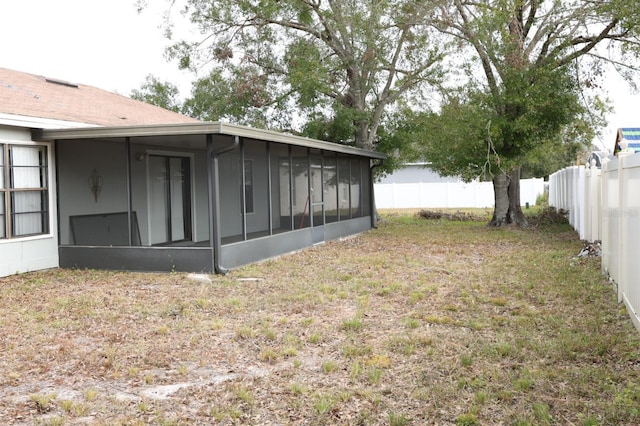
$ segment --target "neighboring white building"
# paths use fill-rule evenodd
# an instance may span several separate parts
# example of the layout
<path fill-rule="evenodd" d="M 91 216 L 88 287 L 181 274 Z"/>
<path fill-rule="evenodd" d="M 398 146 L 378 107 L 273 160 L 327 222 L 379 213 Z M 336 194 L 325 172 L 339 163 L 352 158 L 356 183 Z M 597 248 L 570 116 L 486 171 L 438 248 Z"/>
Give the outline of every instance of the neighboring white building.
<path fill-rule="evenodd" d="M 493 208 L 495 204 L 493 186 L 492 182 L 482 182 L 478 181 L 466 182 L 456 177 L 443 177 L 428 167 L 428 163 L 411 163 L 376 182 L 374 186 L 377 208 L 383 209 L 402 208 Z M 521 202 L 522 206 L 535 205 L 537 198 L 544 193 L 544 180 L 541 178 L 521 180 Z"/>

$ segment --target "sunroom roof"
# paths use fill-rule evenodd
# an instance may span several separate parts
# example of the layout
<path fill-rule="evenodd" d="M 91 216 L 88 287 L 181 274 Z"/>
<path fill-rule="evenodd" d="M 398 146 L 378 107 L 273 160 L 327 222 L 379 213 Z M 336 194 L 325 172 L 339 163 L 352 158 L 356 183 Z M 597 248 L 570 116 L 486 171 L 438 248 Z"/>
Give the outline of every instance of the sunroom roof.
<path fill-rule="evenodd" d="M 189 138 L 203 137 L 208 134 L 234 136 L 330 151 L 361 156 L 376 159 L 385 159 L 386 155 L 382 153 L 324 141 L 272 131 L 219 122 L 197 122 L 193 123 L 185 123 L 152 125 L 93 127 L 43 130 L 39 129 L 33 131 L 33 140 L 42 141 L 93 139 L 136 138 L 153 137 L 155 141 L 161 140 L 189 144 Z"/>

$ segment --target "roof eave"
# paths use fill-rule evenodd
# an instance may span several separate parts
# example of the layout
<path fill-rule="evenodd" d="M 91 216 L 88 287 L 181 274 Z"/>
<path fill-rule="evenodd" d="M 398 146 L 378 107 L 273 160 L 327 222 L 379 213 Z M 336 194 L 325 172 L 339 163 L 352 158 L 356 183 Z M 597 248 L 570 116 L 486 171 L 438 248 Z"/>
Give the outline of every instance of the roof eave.
<path fill-rule="evenodd" d="M 387 159 L 386 155 L 382 153 L 324 141 L 272 131 L 259 129 L 238 125 L 219 122 L 198 122 L 196 123 L 184 123 L 151 125 L 100 127 L 44 130 L 38 129 L 33 131 L 33 139 L 40 141 L 52 141 L 59 140 L 82 139 L 140 137 L 157 136 L 168 136 L 217 134 L 235 136 L 281 143 L 324 150 L 329 150 L 347 154 L 363 156 L 375 159 Z"/>

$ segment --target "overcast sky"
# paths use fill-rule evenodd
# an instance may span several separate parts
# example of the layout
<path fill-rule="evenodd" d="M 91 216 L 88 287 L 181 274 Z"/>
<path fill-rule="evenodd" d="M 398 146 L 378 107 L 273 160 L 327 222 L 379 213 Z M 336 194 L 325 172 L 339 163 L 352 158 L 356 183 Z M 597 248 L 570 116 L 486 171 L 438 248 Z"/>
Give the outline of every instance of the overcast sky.
<path fill-rule="evenodd" d="M 178 70 L 175 64 L 166 62 L 163 53 L 168 43 L 159 27 L 162 22 L 162 14 L 167 4 L 165 0 L 149 0 L 150 7 L 138 15 L 134 0 L 2 0 L 0 7 L 0 67 L 21 71 L 93 86 L 128 96 L 132 90 L 140 87 L 147 75 L 152 74 L 164 81 L 170 81 L 178 86 L 183 97 L 189 94 L 193 75 Z M 610 149 L 615 138 L 615 130 L 619 127 L 640 127 L 640 95 L 632 95 L 619 78 L 612 76 L 607 82 L 610 98 L 614 101 L 615 113 L 609 117 L 609 127 L 604 129 L 600 143 Z"/>
<path fill-rule="evenodd" d="M 182 80 L 189 82 L 191 78 L 185 73 L 177 70 L 177 66 L 166 62 L 163 55 L 164 49 L 169 43 L 163 36 L 159 27 L 162 21 L 162 13 L 166 4 L 165 0 L 154 0 L 148 9 L 138 14 L 133 0 L 3 0 L 0 9 L 0 66 L 39 75 L 97 87 L 129 96 L 132 89 L 139 88 L 149 74 L 177 83 L 182 90 Z M 184 95 L 188 94 L 191 86 L 187 84 Z"/>

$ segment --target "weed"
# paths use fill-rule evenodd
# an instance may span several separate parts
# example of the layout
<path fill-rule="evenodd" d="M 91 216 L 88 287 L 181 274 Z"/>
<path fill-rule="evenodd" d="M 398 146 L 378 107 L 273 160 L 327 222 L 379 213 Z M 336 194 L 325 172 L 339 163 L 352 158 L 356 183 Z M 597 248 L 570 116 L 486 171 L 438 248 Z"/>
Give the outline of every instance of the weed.
<path fill-rule="evenodd" d="M 263 330 L 263 334 L 264 338 L 268 341 L 272 341 L 276 340 L 277 336 L 276 332 L 274 330 L 270 329 L 265 329 L 267 330 Z"/>
<path fill-rule="evenodd" d="M 210 300 L 202 298 L 197 298 L 194 303 L 196 307 L 200 309 L 204 309 L 208 307 L 210 303 Z"/>
<path fill-rule="evenodd" d="M 363 369 L 362 364 L 358 361 L 354 361 L 350 364 L 349 371 L 349 375 L 352 380 L 357 380 L 360 376 L 362 373 Z"/>
<path fill-rule="evenodd" d="M 376 385 L 380 384 L 383 371 L 381 368 L 374 366 L 370 366 L 370 367 L 366 369 L 366 374 L 368 381 L 372 384 L 376 384 Z"/>
<path fill-rule="evenodd" d="M 474 413 L 466 413 L 459 415 L 456 419 L 456 425 L 459 426 L 476 426 L 480 424 L 477 415 Z"/>
<path fill-rule="evenodd" d="M 300 325 L 305 328 L 310 326 L 314 323 L 315 319 L 312 317 L 308 317 L 310 318 L 305 318 L 300 321 Z"/>
<path fill-rule="evenodd" d="M 280 355 L 275 349 L 266 347 L 268 348 L 264 348 L 260 351 L 259 358 L 262 361 L 272 363 L 276 361 L 280 356 Z"/>
<path fill-rule="evenodd" d="M 255 333 L 253 329 L 249 327 L 245 326 L 241 326 L 241 327 L 236 328 L 235 333 L 237 339 L 241 340 L 245 340 L 254 337 Z"/>
<path fill-rule="evenodd" d="M 53 416 L 46 419 L 45 419 L 43 424 L 47 426 L 60 426 L 64 425 L 65 421 L 64 417 L 54 416 Z"/>
<path fill-rule="evenodd" d="M 522 377 L 524 378 L 518 378 L 515 382 L 515 389 L 521 392 L 525 392 L 531 390 L 533 387 L 534 383 L 532 379 L 527 377 Z"/>
<path fill-rule="evenodd" d="M 236 386 L 234 390 L 235 397 L 239 400 L 249 405 L 253 404 L 254 400 L 254 399 L 253 395 L 249 389 L 243 386 Z"/>
<path fill-rule="evenodd" d="M 301 395 L 307 392 L 307 391 L 306 387 L 305 387 L 299 383 L 295 382 L 297 383 L 292 383 L 290 387 L 291 392 L 295 395 Z"/>
<path fill-rule="evenodd" d="M 486 403 L 488 399 L 488 393 L 485 391 L 477 391 L 474 396 L 474 400 L 478 405 L 482 405 Z"/>
<path fill-rule="evenodd" d="M 330 360 L 328 361 L 324 361 L 321 366 L 322 371 L 325 373 L 330 373 L 336 371 L 339 367 L 337 363 L 337 362 Z"/>
<path fill-rule="evenodd" d="M 242 301 L 235 297 L 233 297 L 227 300 L 228 305 L 234 310 L 234 311 L 239 312 L 244 310 L 244 306 Z"/>
<path fill-rule="evenodd" d="M 60 407 L 67 413 L 71 413 L 73 406 L 73 401 L 71 400 L 64 400 L 60 401 Z"/>
<path fill-rule="evenodd" d="M 104 351 L 102 355 L 102 366 L 106 369 L 108 369 L 115 368 L 116 364 L 116 360 L 117 350 L 115 347 L 109 347 L 104 350 Z"/>
<path fill-rule="evenodd" d="M 314 333 L 310 335 L 308 339 L 309 343 L 315 344 L 319 343 L 322 339 L 321 340 L 321 335 L 317 333 Z"/>
<path fill-rule="evenodd" d="M 431 324 L 442 325 L 452 325 L 456 324 L 456 321 L 452 318 L 446 315 L 427 315 L 424 319 L 427 323 Z"/>
<path fill-rule="evenodd" d="M 514 353 L 514 347 L 510 344 L 505 342 L 501 342 L 495 345 L 494 345 L 493 349 L 498 356 L 498 357 L 503 358 L 510 356 Z"/>
<path fill-rule="evenodd" d="M 387 347 L 393 352 L 408 356 L 414 354 L 419 349 L 424 348 L 433 344 L 433 340 L 429 337 L 419 336 L 399 335 L 401 336 L 394 336 L 388 340 Z"/>
<path fill-rule="evenodd" d="M 460 363 L 463 367 L 468 368 L 472 366 L 473 362 L 473 356 L 469 355 L 461 355 L 460 359 Z"/>
<path fill-rule="evenodd" d="M 546 403 L 535 403 L 533 406 L 533 412 L 534 416 L 538 422 L 538 424 L 545 425 L 552 425 L 552 418 L 550 414 L 549 407 Z"/>
<path fill-rule="evenodd" d="M 346 331 L 358 332 L 362 329 L 363 323 L 362 319 L 358 317 L 356 317 L 356 318 L 343 320 L 342 325 L 342 329 Z"/>
<path fill-rule="evenodd" d="M 213 331 L 219 330 L 223 328 L 224 326 L 224 321 L 220 319 L 217 319 L 210 322 L 209 329 Z"/>
<path fill-rule="evenodd" d="M 350 358 L 354 358 L 364 356 L 371 354 L 373 350 L 371 346 L 367 345 L 347 343 L 341 347 L 342 353 L 344 357 Z"/>
<path fill-rule="evenodd" d="M 385 355 L 375 355 L 366 361 L 367 365 L 374 367 L 377 367 L 385 369 L 390 368 L 392 364 L 390 357 L 389 357 Z"/>
<path fill-rule="evenodd" d="M 411 419 L 403 414 L 399 414 L 394 412 L 390 412 L 389 415 L 389 426 L 405 426 L 409 424 Z"/>
<path fill-rule="evenodd" d="M 84 391 L 84 396 L 85 400 L 90 402 L 95 400 L 97 398 L 98 394 L 98 392 L 94 389 L 88 389 Z"/>
<path fill-rule="evenodd" d="M 49 411 L 53 408 L 53 401 L 57 398 L 57 394 L 41 394 L 33 394 L 29 396 L 30 401 L 32 401 L 35 405 L 36 411 L 40 413 L 45 413 Z"/>
<path fill-rule="evenodd" d="M 297 355 L 298 353 L 298 349 L 294 346 L 285 346 L 281 351 L 281 355 L 285 357 L 293 357 Z"/>
<path fill-rule="evenodd" d="M 323 415 L 328 413 L 333 410 L 336 404 L 336 401 L 334 397 L 330 395 L 326 395 L 320 394 L 322 395 L 317 395 L 314 401 L 314 407 L 316 411 L 319 415 Z"/>
<path fill-rule="evenodd" d="M 404 320 L 404 322 L 405 326 L 410 329 L 415 329 L 419 327 L 420 325 L 420 321 L 414 318 L 408 318 Z"/>
<path fill-rule="evenodd" d="M 640 384 L 629 382 L 621 392 L 617 392 L 614 398 L 614 406 L 620 410 L 627 410 L 631 418 L 640 420 Z"/>
<path fill-rule="evenodd" d="M 90 410 L 88 406 L 84 404 L 80 403 L 75 403 L 72 410 L 72 414 L 77 417 L 83 417 L 88 415 Z"/>
<path fill-rule="evenodd" d="M 137 406 L 139 412 L 141 413 L 145 413 L 149 412 L 152 408 L 153 406 L 146 400 L 144 399 L 140 401 Z"/>
<path fill-rule="evenodd" d="M 7 377 L 10 382 L 16 382 L 20 380 L 21 374 L 20 373 L 15 371 L 12 371 L 8 373 Z"/>
<path fill-rule="evenodd" d="M 167 306 L 161 314 L 161 316 L 169 318 L 174 319 L 187 316 L 189 313 L 189 307 L 184 303 L 179 303 L 174 305 L 174 304 Z"/>
<path fill-rule="evenodd" d="M 488 300 L 488 304 L 489 303 L 495 306 L 502 307 L 506 306 L 508 304 L 508 300 L 504 297 L 493 297 Z"/>

